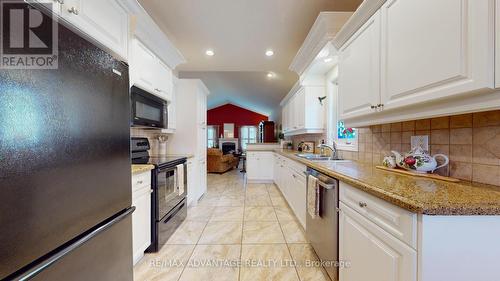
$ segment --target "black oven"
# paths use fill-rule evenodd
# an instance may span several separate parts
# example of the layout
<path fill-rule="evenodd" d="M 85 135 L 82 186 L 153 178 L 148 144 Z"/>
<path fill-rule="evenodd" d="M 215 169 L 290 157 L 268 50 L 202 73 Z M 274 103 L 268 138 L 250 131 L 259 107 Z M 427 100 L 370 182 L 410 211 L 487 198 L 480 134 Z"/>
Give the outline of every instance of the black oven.
<path fill-rule="evenodd" d="M 164 165 L 157 165 L 157 167 L 153 172 L 153 180 L 152 209 L 152 241 L 151 246 L 146 250 L 149 252 L 158 252 L 170 237 L 186 218 L 187 214 L 187 205 L 186 201 L 187 189 L 187 166 L 185 158 L 181 158 Z"/>
<path fill-rule="evenodd" d="M 164 100 L 137 87 L 133 86 L 131 89 L 131 126 L 141 126 L 159 128 L 167 128 L 168 120 L 168 116 L 167 101 Z"/>
<path fill-rule="evenodd" d="M 186 202 L 187 192 L 187 158 L 180 156 L 158 155 L 149 156 L 150 145 L 149 140 L 143 137 L 131 137 L 131 156 L 133 164 L 150 164 L 156 166 L 152 171 L 152 186 L 153 192 L 151 198 L 151 244 L 146 251 L 149 252 L 158 252 L 170 237 L 186 218 L 187 214 L 187 206 Z"/>
<path fill-rule="evenodd" d="M 186 197 L 186 187 L 187 183 L 186 176 L 186 164 L 184 163 L 182 167 L 183 171 L 181 174 L 178 170 L 178 166 L 175 166 L 167 168 L 158 168 L 156 172 L 156 190 L 157 194 L 156 203 L 158 208 L 156 209 L 157 213 L 157 218 L 163 218 Z M 183 184 L 182 184 L 178 181 L 183 181 Z M 182 174 L 182 178 L 178 175 Z M 181 185 L 184 188 L 180 189 Z"/>

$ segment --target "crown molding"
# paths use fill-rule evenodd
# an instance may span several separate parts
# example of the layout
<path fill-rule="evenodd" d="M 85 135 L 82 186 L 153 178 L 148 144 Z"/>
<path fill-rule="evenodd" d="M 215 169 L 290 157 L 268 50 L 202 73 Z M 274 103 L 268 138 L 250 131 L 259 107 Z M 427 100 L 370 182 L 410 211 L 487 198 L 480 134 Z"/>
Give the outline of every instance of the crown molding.
<path fill-rule="evenodd" d="M 334 38 L 337 33 L 353 14 L 352 12 L 321 12 L 318 16 L 313 25 L 302 45 L 289 67 L 290 70 L 296 72 L 300 77 L 309 65 L 316 57 L 318 53 L 322 50 L 324 46 Z"/>
<path fill-rule="evenodd" d="M 379 8 L 388 0 L 364 0 L 358 8 L 354 13 L 347 21 L 342 28 L 336 35 L 332 40 L 332 44 L 339 50 L 349 39 L 364 23 L 368 21 L 371 16 L 376 13 Z"/>
<path fill-rule="evenodd" d="M 172 69 L 175 69 L 178 65 L 187 62 L 182 54 L 167 37 L 141 5 L 135 0 L 124 0 L 119 2 L 126 9 L 130 16 L 133 27 L 131 29 L 131 35 L 138 38 L 160 59 Z"/>
<path fill-rule="evenodd" d="M 280 105 L 282 108 L 292 96 L 301 89 L 302 85 L 301 84 L 300 78 L 292 87 L 286 96 L 281 100 Z"/>

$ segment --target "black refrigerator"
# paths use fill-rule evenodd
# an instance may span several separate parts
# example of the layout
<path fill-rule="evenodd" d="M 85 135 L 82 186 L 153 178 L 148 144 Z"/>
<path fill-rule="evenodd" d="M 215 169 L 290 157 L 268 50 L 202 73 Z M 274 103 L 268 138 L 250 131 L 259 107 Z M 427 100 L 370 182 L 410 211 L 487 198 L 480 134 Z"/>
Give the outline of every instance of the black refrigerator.
<path fill-rule="evenodd" d="M 130 119 L 128 66 L 63 25 L 54 21 L 58 26 L 58 69 L 12 70 L 0 69 L 0 280 L 133 280 L 132 251 L 131 202 Z"/>

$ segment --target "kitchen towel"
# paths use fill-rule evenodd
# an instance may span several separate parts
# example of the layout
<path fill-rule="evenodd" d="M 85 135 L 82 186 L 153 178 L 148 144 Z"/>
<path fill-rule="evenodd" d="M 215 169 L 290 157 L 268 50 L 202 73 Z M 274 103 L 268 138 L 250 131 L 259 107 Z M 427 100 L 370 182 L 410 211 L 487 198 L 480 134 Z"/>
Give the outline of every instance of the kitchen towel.
<path fill-rule="evenodd" d="M 183 194 L 185 189 L 184 182 L 184 164 L 180 164 L 176 166 L 177 174 L 177 183 L 178 187 L 179 195 Z"/>
<path fill-rule="evenodd" d="M 320 216 L 320 188 L 318 184 L 318 179 L 315 177 L 311 175 L 308 176 L 307 205 L 307 209 L 309 214 L 313 219 Z"/>

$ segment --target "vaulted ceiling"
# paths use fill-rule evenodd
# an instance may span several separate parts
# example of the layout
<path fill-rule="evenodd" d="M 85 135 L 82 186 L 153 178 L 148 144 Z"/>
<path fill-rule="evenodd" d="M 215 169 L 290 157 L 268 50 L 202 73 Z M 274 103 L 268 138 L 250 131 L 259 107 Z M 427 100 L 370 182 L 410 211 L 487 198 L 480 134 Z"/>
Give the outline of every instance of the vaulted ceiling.
<path fill-rule="evenodd" d="M 194 78 L 201 78 L 210 90 L 209 107 L 214 107 L 227 102 L 242 105 L 252 110 L 272 116 L 281 101 L 299 77 L 287 69 L 320 11 L 354 11 L 362 0 L 208 0 L 138 0 L 186 58 L 187 63 L 178 66 L 179 77 Z M 268 58 L 264 52 L 269 49 L 274 50 L 274 56 Z M 215 56 L 206 56 L 205 51 L 210 48 L 215 52 Z M 266 77 L 269 72 L 274 74 L 273 78 Z"/>

